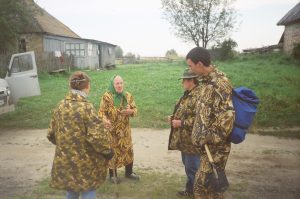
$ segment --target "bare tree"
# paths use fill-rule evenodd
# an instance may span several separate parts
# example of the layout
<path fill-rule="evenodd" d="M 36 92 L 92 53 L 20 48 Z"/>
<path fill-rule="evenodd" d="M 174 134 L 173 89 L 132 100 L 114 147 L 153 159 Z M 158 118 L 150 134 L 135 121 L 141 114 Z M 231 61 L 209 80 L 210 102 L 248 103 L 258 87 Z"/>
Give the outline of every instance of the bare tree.
<path fill-rule="evenodd" d="M 174 31 L 176 36 L 182 39 L 186 42 L 193 42 L 197 46 L 201 46 L 206 48 L 209 42 L 218 42 L 225 38 L 234 28 L 236 15 L 236 11 L 233 7 L 233 2 L 236 0 L 161 0 L 165 18 L 170 22 Z"/>

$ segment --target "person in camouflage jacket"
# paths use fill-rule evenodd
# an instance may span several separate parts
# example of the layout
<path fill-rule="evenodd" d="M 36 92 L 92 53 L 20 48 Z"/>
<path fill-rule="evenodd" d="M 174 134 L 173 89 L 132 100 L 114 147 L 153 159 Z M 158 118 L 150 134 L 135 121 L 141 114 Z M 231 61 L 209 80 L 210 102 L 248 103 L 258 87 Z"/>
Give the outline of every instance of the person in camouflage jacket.
<path fill-rule="evenodd" d="M 139 176 L 133 172 L 133 166 L 134 156 L 132 140 L 130 122 L 130 118 L 137 115 L 137 107 L 133 97 L 129 92 L 124 91 L 124 83 L 123 79 L 118 75 L 114 75 L 111 80 L 108 89 L 108 91 L 104 93 L 101 99 L 98 114 L 99 116 L 104 122 L 109 131 L 109 138 L 111 141 L 111 147 L 114 149 L 115 155 L 111 161 L 109 161 L 109 170 L 110 180 L 113 181 L 113 177 L 117 177 L 117 169 L 121 167 L 125 166 L 125 177 L 130 178 L 128 179 L 138 180 Z M 119 182 L 119 178 L 114 179 Z"/>
<path fill-rule="evenodd" d="M 171 132 L 170 132 L 168 148 L 170 150 L 177 150 L 181 151 L 182 161 L 184 165 L 187 179 L 185 190 L 177 192 L 177 195 L 182 196 L 189 196 L 193 195 L 193 188 L 195 175 L 198 169 L 200 162 L 200 148 L 196 147 L 192 142 L 191 136 L 193 128 L 196 112 L 196 108 L 195 110 L 199 89 L 198 82 L 196 74 L 187 69 L 184 72 L 182 77 L 181 77 L 184 90 L 185 90 L 184 94 L 176 104 L 174 110 L 173 115 L 169 116 L 169 121 L 171 125 Z"/>
<path fill-rule="evenodd" d="M 82 194 L 82 198 L 96 198 L 96 190 L 104 181 L 106 177 L 108 160 L 112 158 L 113 152 L 110 147 L 107 133 L 104 129 L 103 122 L 99 119 L 96 111 L 92 104 L 88 102 L 86 98 L 90 89 L 90 81 L 88 76 L 82 72 L 75 72 L 70 79 L 70 91 L 63 100 L 59 102 L 53 113 L 51 121 L 48 129 L 48 133 L 47 137 L 49 141 L 56 145 L 55 153 L 51 175 L 51 179 L 50 186 L 54 188 L 67 190 L 67 199 L 79 198 L 80 191 Z"/>
<path fill-rule="evenodd" d="M 200 47 L 196 47 L 189 52 L 186 57 L 187 63 L 192 71 L 199 75 L 200 75 L 200 84 L 201 84 L 199 96 L 197 103 L 196 114 L 192 135 L 193 143 L 201 149 L 201 163 L 195 179 L 194 190 L 195 199 L 209 198 L 214 199 L 224 198 L 223 192 L 217 192 L 207 183 L 209 174 L 212 174 L 212 167 L 209 161 L 203 145 L 207 144 L 217 169 L 221 170 L 225 170 L 225 168 L 230 151 L 231 145 L 229 137 L 233 127 L 235 114 L 232 102 L 232 87 L 230 82 L 223 72 L 220 71 L 211 65 L 211 61 L 209 53 L 206 49 Z"/>

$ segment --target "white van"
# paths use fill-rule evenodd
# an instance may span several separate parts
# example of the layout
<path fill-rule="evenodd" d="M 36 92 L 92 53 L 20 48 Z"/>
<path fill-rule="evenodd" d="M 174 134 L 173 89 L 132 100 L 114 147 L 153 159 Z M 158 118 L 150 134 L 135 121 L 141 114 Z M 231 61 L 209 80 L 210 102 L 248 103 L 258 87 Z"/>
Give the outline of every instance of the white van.
<path fill-rule="evenodd" d="M 34 52 L 32 51 L 30 52 L 21 53 L 17 54 L 13 54 L 8 67 L 8 71 L 5 78 L 0 80 L 0 114 L 15 110 L 14 109 L 14 105 L 20 98 L 24 97 L 40 95 L 41 94 L 38 80 L 37 69 Z"/>

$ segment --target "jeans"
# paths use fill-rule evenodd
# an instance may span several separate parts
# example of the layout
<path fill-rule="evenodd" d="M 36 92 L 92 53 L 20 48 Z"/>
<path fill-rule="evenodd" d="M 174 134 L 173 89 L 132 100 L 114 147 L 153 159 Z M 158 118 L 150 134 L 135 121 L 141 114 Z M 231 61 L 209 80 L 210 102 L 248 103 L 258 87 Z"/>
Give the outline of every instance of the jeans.
<path fill-rule="evenodd" d="M 96 190 L 89 190 L 91 191 L 81 192 L 82 199 L 96 199 Z M 67 199 L 79 199 L 79 197 L 80 193 L 72 191 L 67 191 L 66 198 Z"/>
<path fill-rule="evenodd" d="M 191 154 L 187 154 L 182 152 L 181 154 L 182 158 L 182 161 L 185 167 L 185 171 L 187 178 L 186 187 L 186 191 L 192 193 L 193 193 L 193 189 L 195 177 L 195 175 L 199 167 L 200 163 L 200 156 L 198 155 Z"/>

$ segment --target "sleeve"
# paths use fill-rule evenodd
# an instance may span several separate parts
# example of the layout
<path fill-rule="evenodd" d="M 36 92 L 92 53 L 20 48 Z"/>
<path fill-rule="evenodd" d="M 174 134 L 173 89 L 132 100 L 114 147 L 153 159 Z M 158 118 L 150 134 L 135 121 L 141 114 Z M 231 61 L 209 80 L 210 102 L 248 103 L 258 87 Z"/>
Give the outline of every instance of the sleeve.
<path fill-rule="evenodd" d="M 105 93 L 101 99 L 98 113 L 99 118 L 103 121 L 107 120 L 108 119 L 107 116 L 108 109 L 109 109 L 107 93 Z"/>
<path fill-rule="evenodd" d="M 182 121 L 182 127 L 188 130 L 192 130 L 194 125 L 196 112 L 195 110 L 197 101 L 197 99 L 194 95 L 191 100 L 188 101 L 188 104 L 186 104 L 186 113 L 185 113 L 183 118 Z"/>
<path fill-rule="evenodd" d="M 99 118 L 95 109 L 92 104 L 87 104 L 86 110 L 85 127 L 86 127 L 87 135 L 86 140 L 91 144 L 95 151 L 96 151 L 104 155 L 109 155 L 107 154 L 111 153 L 110 145 L 107 132 L 104 128 L 102 121 Z"/>
<path fill-rule="evenodd" d="M 52 117 L 48 128 L 47 139 L 52 143 L 55 145 L 56 145 L 55 132 L 57 132 L 58 128 L 57 127 L 57 122 L 56 118 L 57 118 L 55 114 L 56 114 L 56 110 L 54 110 L 53 114 L 52 112 Z"/>
<path fill-rule="evenodd" d="M 134 112 L 133 113 L 131 116 L 132 117 L 137 116 L 137 107 L 133 97 L 131 94 L 128 94 L 128 105 L 129 105 L 131 109 L 133 109 Z"/>
<path fill-rule="evenodd" d="M 232 102 L 232 87 L 228 84 L 230 83 L 224 84 L 220 83 L 219 87 L 213 90 L 212 95 L 211 97 L 214 99 L 212 107 L 213 107 L 212 111 L 212 115 L 214 118 L 212 122 L 207 130 L 207 136 L 211 138 L 209 142 L 216 145 L 223 141 L 227 139 L 231 132 L 233 127 L 234 119 L 234 114 Z"/>
<path fill-rule="evenodd" d="M 194 124 L 194 117 L 187 117 L 189 118 L 184 118 L 186 119 L 182 120 L 182 127 L 186 129 L 192 129 Z"/>

